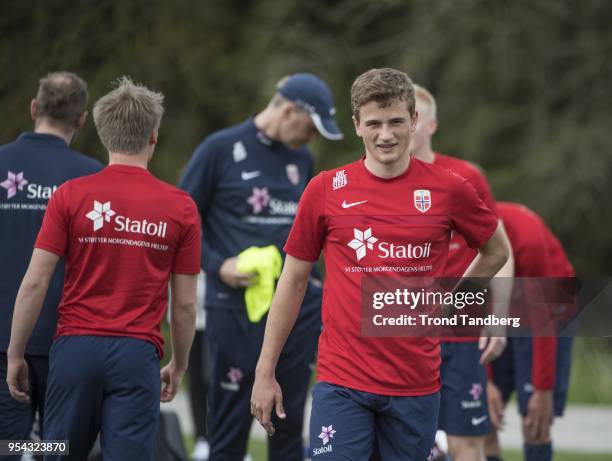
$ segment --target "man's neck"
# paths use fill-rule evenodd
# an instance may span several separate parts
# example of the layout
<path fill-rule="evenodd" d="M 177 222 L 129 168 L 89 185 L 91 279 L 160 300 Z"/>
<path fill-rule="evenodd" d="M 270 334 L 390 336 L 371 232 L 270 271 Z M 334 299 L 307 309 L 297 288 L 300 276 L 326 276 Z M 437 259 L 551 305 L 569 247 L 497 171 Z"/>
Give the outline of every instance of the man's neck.
<path fill-rule="evenodd" d="M 57 127 L 52 125 L 45 121 L 40 121 L 35 124 L 34 132 L 38 134 L 47 134 L 56 136 L 64 140 L 69 146 L 75 133 L 74 130 L 68 133 L 65 131 Z"/>
<path fill-rule="evenodd" d="M 366 154 L 364 164 L 367 170 L 374 175 L 380 178 L 387 179 L 391 179 L 401 175 L 407 170 L 410 162 L 410 157 L 407 153 L 395 162 L 388 164 L 381 163 L 373 159 L 373 157 Z"/>
<path fill-rule="evenodd" d="M 148 162 L 150 158 L 150 154 L 147 152 L 143 152 L 136 154 L 127 154 L 123 153 L 109 152 L 109 165 L 121 165 L 139 167 L 144 169 L 148 169 Z"/>
<path fill-rule="evenodd" d="M 410 154 L 419 160 L 428 163 L 433 163 L 435 160 L 435 154 L 431 148 L 426 148 L 428 149 L 422 149 L 421 151 L 411 152 L 412 153 Z"/>

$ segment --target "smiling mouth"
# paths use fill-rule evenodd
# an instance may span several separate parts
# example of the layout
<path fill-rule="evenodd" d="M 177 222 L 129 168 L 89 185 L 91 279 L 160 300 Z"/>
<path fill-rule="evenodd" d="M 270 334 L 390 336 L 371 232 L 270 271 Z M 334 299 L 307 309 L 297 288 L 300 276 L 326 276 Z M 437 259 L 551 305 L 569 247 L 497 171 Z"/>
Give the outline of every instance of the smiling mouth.
<path fill-rule="evenodd" d="M 384 144 L 378 144 L 377 147 L 383 150 L 390 150 L 396 146 L 398 144 L 396 143 L 388 143 Z"/>

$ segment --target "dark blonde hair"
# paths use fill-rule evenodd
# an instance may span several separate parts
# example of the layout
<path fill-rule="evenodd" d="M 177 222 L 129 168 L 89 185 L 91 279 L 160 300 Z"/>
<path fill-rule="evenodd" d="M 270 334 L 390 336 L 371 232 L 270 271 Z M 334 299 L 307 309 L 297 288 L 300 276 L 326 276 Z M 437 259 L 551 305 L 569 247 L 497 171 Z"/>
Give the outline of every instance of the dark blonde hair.
<path fill-rule="evenodd" d="M 163 105 L 163 94 L 152 91 L 142 85 L 134 83 L 129 77 L 124 76 L 118 80 L 116 88 L 101 98 L 95 103 L 93 111 L 94 122 L 101 141 L 108 151 L 129 154 L 135 154 L 141 152 L 148 144 L 151 134 L 159 128 L 164 110 Z"/>
<path fill-rule="evenodd" d="M 372 69 L 362 74 L 355 79 L 351 88 L 351 103 L 352 115 L 359 121 L 359 109 L 373 100 L 381 107 L 386 107 L 396 101 L 405 101 L 410 115 L 414 117 L 415 111 L 415 96 L 413 84 L 406 73 L 390 68 L 382 68 L 380 69 Z"/>

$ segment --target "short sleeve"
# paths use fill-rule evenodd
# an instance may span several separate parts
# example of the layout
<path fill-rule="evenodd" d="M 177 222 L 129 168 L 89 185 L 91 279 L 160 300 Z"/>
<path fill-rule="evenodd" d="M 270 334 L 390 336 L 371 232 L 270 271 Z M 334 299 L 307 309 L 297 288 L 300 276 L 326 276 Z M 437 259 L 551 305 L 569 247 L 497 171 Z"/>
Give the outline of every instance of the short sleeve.
<path fill-rule="evenodd" d="M 296 258 L 307 261 L 313 262 L 317 261 L 322 249 L 325 232 L 324 208 L 325 200 L 325 191 L 324 187 L 323 172 L 312 179 L 307 186 L 300 200 L 298 207 L 297 214 L 284 249 L 286 253 Z"/>
<path fill-rule="evenodd" d="M 200 270 L 201 246 L 201 227 L 198 210 L 194 201 L 189 197 L 185 197 L 186 203 L 184 220 L 181 238 L 178 246 L 176 252 L 172 269 L 172 273 L 187 274 L 199 274 Z"/>
<path fill-rule="evenodd" d="M 68 185 L 67 183 L 57 189 L 49 201 L 47 207 L 39 233 L 35 244 L 35 248 L 42 249 L 53 253 L 61 257 L 65 255 L 68 243 L 69 223 L 69 212 L 66 198 L 70 195 L 67 191 Z"/>
<path fill-rule="evenodd" d="M 474 172 L 470 180 L 476 189 L 480 197 L 488 208 L 499 218 L 499 214 L 496 202 L 490 187 L 489 183 L 484 174 L 477 166 L 474 166 Z"/>
<path fill-rule="evenodd" d="M 496 216 L 485 204 L 470 181 L 457 175 L 453 174 L 453 179 L 455 184 L 451 209 L 451 220 L 454 230 L 461 234 L 471 248 L 480 248 L 488 241 L 495 231 L 498 225 L 498 220 Z"/>

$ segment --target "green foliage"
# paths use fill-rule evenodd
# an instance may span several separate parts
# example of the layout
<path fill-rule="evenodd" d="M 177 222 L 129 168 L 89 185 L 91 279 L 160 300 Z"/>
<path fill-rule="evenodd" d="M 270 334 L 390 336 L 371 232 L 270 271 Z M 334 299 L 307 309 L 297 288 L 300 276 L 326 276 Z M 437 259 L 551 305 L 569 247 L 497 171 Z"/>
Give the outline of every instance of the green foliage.
<path fill-rule="evenodd" d="M 606 338 L 576 338 L 574 342 L 570 386 L 568 400 L 572 403 L 580 403 L 612 405 L 612 368 L 610 364 L 610 357 L 612 350 L 612 341 Z"/>
<path fill-rule="evenodd" d="M 406 70 L 415 80 L 431 89 L 438 99 L 440 126 L 434 145 L 442 151 L 478 162 L 486 169 L 498 198 L 523 202 L 542 214 L 561 238 L 581 273 L 606 274 L 612 269 L 612 241 L 607 234 L 612 222 L 607 199 L 612 193 L 609 179 L 612 159 L 607 137 L 609 129 L 608 103 L 612 100 L 609 19 L 612 3 L 601 0 L 538 1 L 462 0 L 447 2 L 387 0 L 317 0 L 194 2 L 92 0 L 41 2 L 26 0 L 5 2 L 0 21 L 2 44 L 0 48 L 0 142 L 7 142 L 31 126 L 27 107 L 36 90 L 37 79 L 52 69 L 74 70 L 88 80 L 92 101 L 109 91 L 111 81 L 125 73 L 166 95 L 166 111 L 152 171 L 169 182 L 177 181 L 194 148 L 206 135 L 256 112 L 267 102 L 279 77 L 294 71 L 313 71 L 327 80 L 335 94 L 340 124 L 347 136 L 343 143 L 315 142 L 318 168 L 329 168 L 357 158 L 364 152 L 350 120 L 349 87 L 356 75 L 371 67 L 391 66 Z M 90 121 L 73 146 L 104 161 L 105 155 Z"/>

